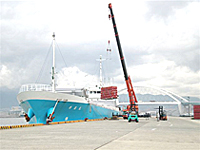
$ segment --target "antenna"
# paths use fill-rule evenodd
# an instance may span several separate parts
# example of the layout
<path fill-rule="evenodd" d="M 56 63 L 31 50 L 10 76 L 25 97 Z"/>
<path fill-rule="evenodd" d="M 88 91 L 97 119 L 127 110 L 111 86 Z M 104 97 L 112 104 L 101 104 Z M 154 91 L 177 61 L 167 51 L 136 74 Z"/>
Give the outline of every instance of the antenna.
<path fill-rule="evenodd" d="M 52 36 L 53 38 L 53 59 L 52 72 L 51 71 L 52 75 L 52 92 L 55 92 L 55 34 L 54 31 Z"/>

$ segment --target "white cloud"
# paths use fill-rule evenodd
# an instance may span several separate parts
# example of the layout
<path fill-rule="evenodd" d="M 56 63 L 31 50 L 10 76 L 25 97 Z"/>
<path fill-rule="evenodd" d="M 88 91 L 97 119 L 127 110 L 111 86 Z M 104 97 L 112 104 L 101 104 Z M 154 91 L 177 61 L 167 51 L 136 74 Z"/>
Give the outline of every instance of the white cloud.
<path fill-rule="evenodd" d="M 7 68 L 7 66 L 3 65 L 2 66 L 0 69 L 0 83 L 1 83 L 0 87 L 7 87 L 11 89 L 14 88 L 17 83 L 17 82 L 13 77 L 14 75 L 12 71 Z"/>
<path fill-rule="evenodd" d="M 164 60 L 159 63 L 148 63 L 143 65 L 133 66 L 129 68 L 129 70 L 133 83 L 133 84 L 140 85 L 149 85 L 158 87 L 172 91 L 177 94 L 183 96 L 190 96 L 188 95 L 200 97 L 200 71 L 197 72 L 197 73 L 193 71 L 189 68 L 185 66 L 179 66 L 172 61 L 166 60 Z"/>
<path fill-rule="evenodd" d="M 43 61 L 44 53 L 43 48 L 48 49 L 49 44 L 52 39 L 51 36 L 52 32 L 56 32 L 56 41 L 62 45 L 68 67 L 70 68 L 63 68 L 58 74 L 58 83 L 61 86 L 67 85 L 72 86 L 85 86 L 89 83 L 94 82 L 95 83 L 99 80 L 94 76 L 86 73 L 91 72 L 92 65 L 91 60 L 98 58 L 101 49 L 106 49 L 107 39 L 111 40 L 112 50 L 118 54 L 111 20 L 109 21 L 107 17 L 109 13 L 107 1 L 48 1 L 37 1 L 15 2 L 15 5 L 10 5 L 14 3 L 4 1 L 0 10 L 2 15 L 1 24 L 2 54 L 1 82 L 1 86 L 7 86 L 8 88 L 19 87 L 22 83 L 35 81 L 39 71 L 41 63 Z M 154 14 L 147 19 L 149 7 L 145 1 L 126 1 L 126 3 L 119 1 L 113 1 L 113 8 L 122 46 L 128 49 L 124 49 L 126 60 L 133 60 L 133 64 L 137 63 L 140 65 L 135 65 L 128 68 L 128 72 L 133 78 L 131 79 L 137 83 L 145 83 L 160 87 L 167 88 L 171 91 L 181 95 L 199 95 L 199 30 L 200 22 L 199 17 L 200 11 L 198 2 L 188 2 L 181 5 L 165 2 L 164 6 L 160 1 L 160 6 L 164 7 L 168 5 L 161 13 L 156 9 L 152 9 Z M 124 84 L 124 76 L 115 76 L 115 82 L 119 84 Z M 75 64 L 90 65 L 85 67 L 84 72 L 75 67 L 69 67 Z M 140 58 L 141 62 L 135 62 L 135 57 Z M 112 60 L 114 65 L 120 59 Z M 120 67 L 118 75 L 123 73 Z M 134 56 L 134 52 L 138 52 L 138 56 Z M 34 58 L 36 54 L 39 58 Z M 91 81 L 93 77 L 96 81 Z"/>
<path fill-rule="evenodd" d="M 58 71 L 57 78 L 57 82 L 58 88 L 71 87 L 78 87 L 80 88 L 92 86 L 99 85 L 99 79 L 96 77 L 98 76 L 90 75 L 80 70 L 79 68 L 75 67 L 69 67 L 67 68 L 63 68 L 59 73 Z"/>

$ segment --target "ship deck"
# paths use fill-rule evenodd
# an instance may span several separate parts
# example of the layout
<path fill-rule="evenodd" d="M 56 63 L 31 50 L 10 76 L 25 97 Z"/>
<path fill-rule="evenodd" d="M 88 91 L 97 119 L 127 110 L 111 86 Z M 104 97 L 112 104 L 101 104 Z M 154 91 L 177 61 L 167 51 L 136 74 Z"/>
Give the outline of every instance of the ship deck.
<path fill-rule="evenodd" d="M 91 150 L 96 149 L 100 150 L 115 149 L 135 149 L 144 150 L 142 149 L 155 150 L 161 149 L 180 150 L 184 149 L 193 150 L 200 150 L 200 120 L 192 120 L 191 118 L 169 117 L 169 120 L 165 121 L 161 121 L 157 122 L 155 118 L 146 119 L 144 118 L 140 118 L 139 123 L 132 122 L 128 124 L 127 120 L 119 119 L 121 120 L 110 120 L 96 121 L 82 122 L 72 123 L 53 125 L 48 125 L 38 126 L 26 128 L 4 129 L 0 131 L 0 149 L 78 149 Z"/>

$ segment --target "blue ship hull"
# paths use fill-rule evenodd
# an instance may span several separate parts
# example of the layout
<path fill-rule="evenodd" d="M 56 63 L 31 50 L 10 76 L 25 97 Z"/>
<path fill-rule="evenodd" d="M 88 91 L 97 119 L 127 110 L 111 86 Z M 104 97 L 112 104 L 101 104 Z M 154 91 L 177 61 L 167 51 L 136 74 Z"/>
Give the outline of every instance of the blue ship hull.
<path fill-rule="evenodd" d="M 71 102 L 67 102 L 59 101 L 55 109 L 55 111 L 53 117 L 55 117 L 52 122 L 71 121 L 77 120 L 94 119 L 102 119 L 106 117 L 111 119 L 112 115 L 118 113 L 118 111 L 111 109 L 99 106 L 94 104 L 84 103 Z M 56 101 L 40 99 L 29 99 L 31 100 L 27 100 L 20 103 L 21 107 L 24 109 L 25 113 L 28 113 L 29 109 L 31 108 L 33 112 L 34 116 L 30 121 L 30 123 L 41 123 L 45 124 L 46 122 L 47 117 L 49 109 L 55 106 Z"/>

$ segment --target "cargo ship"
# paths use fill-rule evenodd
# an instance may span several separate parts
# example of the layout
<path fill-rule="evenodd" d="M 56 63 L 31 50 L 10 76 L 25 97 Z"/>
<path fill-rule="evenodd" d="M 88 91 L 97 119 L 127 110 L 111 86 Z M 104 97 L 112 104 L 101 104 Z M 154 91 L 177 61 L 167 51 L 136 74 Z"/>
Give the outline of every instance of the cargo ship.
<path fill-rule="evenodd" d="M 17 94 L 17 99 L 20 105 L 24 111 L 26 120 L 30 123 L 40 123 L 47 124 L 51 122 L 74 121 L 77 120 L 98 119 L 111 118 L 113 114 L 119 113 L 118 103 L 117 86 L 103 87 L 101 82 L 99 86 L 95 85 L 94 87 L 70 88 L 56 88 L 55 69 L 55 35 L 53 32 L 53 44 L 52 48 L 53 52 L 53 63 L 51 73 L 51 78 L 52 82 L 50 85 L 44 84 L 30 84 L 22 85 L 20 89 L 18 96 Z M 101 68 L 101 56 L 100 58 L 100 70 Z"/>

